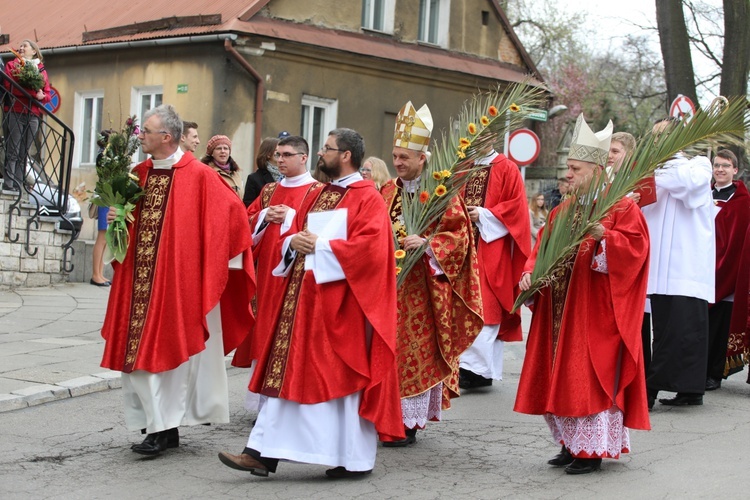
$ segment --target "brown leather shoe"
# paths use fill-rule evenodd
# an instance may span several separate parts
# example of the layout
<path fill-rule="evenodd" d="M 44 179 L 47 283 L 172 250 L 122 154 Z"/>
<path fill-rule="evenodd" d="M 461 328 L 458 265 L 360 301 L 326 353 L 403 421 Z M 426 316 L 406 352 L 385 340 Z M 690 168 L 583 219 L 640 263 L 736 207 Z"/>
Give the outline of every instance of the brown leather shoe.
<path fill-rule="evenodd" d="M 219 452 L 218 456 L 221 462 L 227 466 L 236 470 L 249 472 L 253 475 L 264 477 L 267 477 L 269 473 L 267 468 L 261 463 L 250 455 L 243 453 L 239 455 L 235 455 L 224 452 Z"/>
<path fill-rule="evenodd" d="M 339 466 L 334 468 L 326 470 L 325 474 L 328 478 L 333 479 L 345 479 L 360 478 L 372 472 L 372 470 L 362 471 L 350 471 L 342 466 Z"/>

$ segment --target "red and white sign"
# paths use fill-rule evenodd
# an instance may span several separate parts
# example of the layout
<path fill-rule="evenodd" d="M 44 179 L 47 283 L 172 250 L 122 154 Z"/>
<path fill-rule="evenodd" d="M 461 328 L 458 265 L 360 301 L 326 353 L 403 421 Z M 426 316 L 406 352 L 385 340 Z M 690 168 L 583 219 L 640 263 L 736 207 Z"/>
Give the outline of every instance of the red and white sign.
<path fill-rule="evenodd" d="M 538 157 L 541 150 L 541 146 L 539 138 L 532 130 L 523 128 L 515 131 L 510 134 L 508 142 L 508 157 L 519 166 L 525 166 L 534 162 Z"/>
<path fill-rule="evenodd" d="M 681 119 L 686 116 L 686 121 L 690 122 L 696 111 L 695 106 L 691 99 L 679 93 L 677 97 L 671 104 L 669 114 L 673 117 Z"/>

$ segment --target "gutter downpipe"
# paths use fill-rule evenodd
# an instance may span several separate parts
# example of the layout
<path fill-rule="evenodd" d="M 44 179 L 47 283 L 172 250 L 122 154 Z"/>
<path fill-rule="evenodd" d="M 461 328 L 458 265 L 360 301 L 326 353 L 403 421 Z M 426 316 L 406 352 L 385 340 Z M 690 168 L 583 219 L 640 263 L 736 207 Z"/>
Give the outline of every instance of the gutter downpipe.
<path fill-rule="evenodd" d="M 257 154 L 262 138 L 263 101 L 265 89 L 263 79 L 261 76 L 253 67 L 234 47 L 231 39 L 225 39 L 224 44 L 225 50 L 255 79 L 256 83 L 255 110 L 254 116 L 255 124 L 255 136 L 254 140 L 255 144 L 254 149 Z"/>

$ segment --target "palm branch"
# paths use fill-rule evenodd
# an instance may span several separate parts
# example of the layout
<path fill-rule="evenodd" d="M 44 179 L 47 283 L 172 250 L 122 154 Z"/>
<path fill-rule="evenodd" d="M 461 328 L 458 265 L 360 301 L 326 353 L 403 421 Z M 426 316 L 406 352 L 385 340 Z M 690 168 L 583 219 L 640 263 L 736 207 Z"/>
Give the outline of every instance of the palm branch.
<path fill-rule="evenodd" d="M 503 90 L 498 87 L 491 91 L 477 94 L 465 103 L 457 118 L 450 120 L 449 132 L 443 132 L 441 139 L 421 175 L 419 187 L 413 194 L 401 189 L 404 226 L 407 234 L 424 235 L 429 228 L 443 217 L 452 199 L 459 194 L 473 173 L 489 166 L 475 165 L 475 161 L 485 157 L 492 146 L 508 132 L 520 127 L 526 119 L 529 110 L 543 105 L 547 97 L 546 88 L 532 85 L 528 80 L 507 87 Z M 421 258 L 429 243 L 429 239 L 420 248 L 406 253 L 405 257 L 397 259 L 398 275 L 397 284 L 401 285 L 412 268 Z M 394 238 L 399 249 L 399 239 L 404 234 L 397 234 L 394 228 Z"/>
<path fill-rule="evenodd" d="M 564 265 L 570 265 L 569 257 L 574 254 L 590 232 L 622 198 L 634 190 L 639 182 L 649 176 L 676 154 L 681 152 L 689 156 L 700 154 L 721 144 L 744 144 L 745 133 L 750 127 L 750 117 L 747 98 L 738 97 L 697 112 L 690 121 L 674 122 L 662 133 L 656 134 L 652 131 L 640 138 L 634 151 L 625 158 L 622 164 L 632 166 L 622 168 L 610 183 L 605 174 L 597 176 L 592 182 L 587 192 L 573 192 L 568 202 L 561 205 L 553 222 L 543 231 L 534 269 L 531 276 L 532 285 L 529 290 L 521 293 L 514 304 L 514 311 L 541 289 L 550 285 L 556 272 Z"/>

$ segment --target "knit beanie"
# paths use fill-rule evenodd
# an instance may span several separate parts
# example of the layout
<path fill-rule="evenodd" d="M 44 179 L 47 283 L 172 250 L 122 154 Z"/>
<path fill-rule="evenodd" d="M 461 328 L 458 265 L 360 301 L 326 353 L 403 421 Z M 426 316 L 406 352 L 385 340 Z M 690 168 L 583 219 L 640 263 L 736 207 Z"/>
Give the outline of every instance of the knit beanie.
<path fill-rule="evenodd" d="M 216 135 L 212 137 L 207 143 L 206 152 L 207 155 L 212 156 L 214 150 L 218 145 L 223 144 L 227 145 L 231 149 L 232 144 L 231 141 L 227 136 L 221 135 Z"/>

